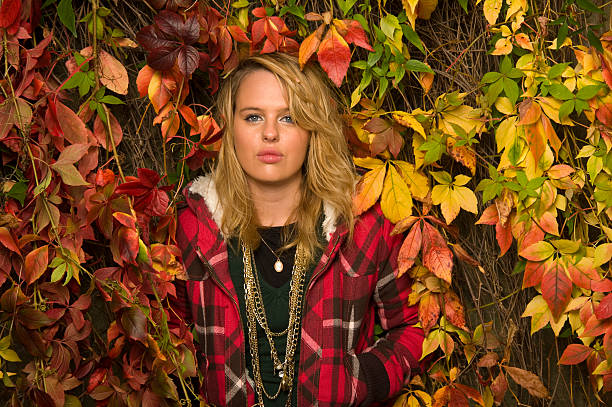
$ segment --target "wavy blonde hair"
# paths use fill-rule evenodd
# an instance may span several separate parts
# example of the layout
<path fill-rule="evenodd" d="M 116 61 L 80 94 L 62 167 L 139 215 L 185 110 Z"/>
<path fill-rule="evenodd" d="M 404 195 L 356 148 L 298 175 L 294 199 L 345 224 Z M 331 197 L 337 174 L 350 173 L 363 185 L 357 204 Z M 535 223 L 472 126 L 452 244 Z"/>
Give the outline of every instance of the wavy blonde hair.
<path fill-rule="evenodd" d="M 333 208 L 338 215 L 338 221 L 345 223 L 352 235 L 354 219 L 352 211 L 352 196 L 356 175 L 344 134 L 342 120 L 338 112 L 336 102 L 325 78 L 320 70 L 308 63 L 301 71 L 296 58 L 286 54 L 276 53 L 252 56 L 242 62 L 225 81 L 217 97 L 217 111 L 224 131 L 218 161 L 214 171 L 214 178 L 220 202 L 223 208 L 223 215 L 220 228 L 227 237 L 237 237 L 252 247 L 258 247 L 260 239 L 254 205 L 250 195 L 245 174 L 237 158 L 235 151 L 233 128 L 235 116 L 235 99 L 242 80 L 251 73 L 260 70 L 266 70 L 275 75 L 286 95 L 290 113 L 295 122 L 310 133 L 308 150 L 302 172 L 301 198 L 293 218 L 296 222 L 295 232 L 291 238 L 284 236 L 285 249 L 300 243 L 305 249 L 307 258 L 312 261 L 316 248 L 320 246 L 317 229 L 324 202 Z"/>

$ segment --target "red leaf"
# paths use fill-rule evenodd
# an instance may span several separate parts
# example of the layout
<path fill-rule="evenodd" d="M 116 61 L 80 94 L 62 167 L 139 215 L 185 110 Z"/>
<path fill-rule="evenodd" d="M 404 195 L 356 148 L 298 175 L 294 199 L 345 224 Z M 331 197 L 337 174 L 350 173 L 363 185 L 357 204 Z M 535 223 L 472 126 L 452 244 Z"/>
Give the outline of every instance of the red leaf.
<path fill-rule="evenodd" d="M 560 263 L 555 261 L 549 269 L 544 274 L 541 285 L 543 298 L 547 303 L 554 318 L 558 319 L 565 309 L 571 298 L 572 284 L 564 269 Z"/>
<path fill-rule="evenodd" d="M 612 127 L 612 104 L 601 104 L 597 110 L 596 111 L 596 116 L 598 120 L 604 124 L 609 127 Z"/>
<path fill-rule="evenodd" d="M 570 344 L 564 351 L 560 358 L 558 363 L 564 365 L 573 365 L 578 364 L 586 360 L 589 355 L 593 352 L 593 349 L 587 346 L 580 344 Z"/>
<path fill-rule="evenodd" d="M 192 74 L 199 65 L 199 54 L 195 47 L 189 45 L 185 45 L 179 49 L 178 57 L 177 58 L 177 62 L 179 69 L 183 75 L 188 76 Z"/>
<path fill-rule="evenodd" d="M 422 233 L 420 224 L 415 224 L 405 239 L 400 249 L 398 256 L 398 277 L 404 274 L 407 270 L 411 268 L 421 248 L 422 242 Z"/>
<path fill-rule="evenodd" d="M 584 332 L 579 336 L 584 337 L 595 337 L 603 334 L 610 329 L 612 329 L 612 319 L 601 320 L 597 318 L 597 316 L 593 314 L 588 319 L 585 324 Z"/>
<path fill-rule="evenodd" d="M 139 250 L 139 236 L 137 230 L 132 228 L 123 227 L 119 229 L 117 236 L 119 247 L 119 254 L 122 260 L 129 263 L 134 263 L 137 257 Z"/>
<path fill-rule="evenodd" d="M 21 0 L 4 0 L 0 8 L 0 28 L 7 28 L 11 26 L 16 20 L 19 16 L 21 11 Z"/>
<path fill-rule="evenodd" d="M 18 254 L 21 254 L 19 248 L 10 231 L 10 230 L 5 227 L 0 227 L 0 243 L 6 248 Z"/>
<path fill-rule="evenodd" d="M 542 283 L 542 279 L 549 263 L 544 261 L 540 262 L 527 261 L 526 264 L 523 279 L 523 288 L 534 287 Z"/>
<path fill-rule="evenodd" d="M 606 83 L 611 90 L 612 88 L 612 70 L 611 72 L 610 67 L 607 63 L 606 60 L 602 54 L 599 54 L 602 70 L 602 75 Z"/>
<path fill-rule="evenodd" d="M 142 28 L 136 35 L 136 39 L 140 45 L 148 51 L 151 52 L 157 49 L 163 48 L 171 50 L 177 47 L 179 43 L 175 41 L 172 41 L 164 37 L 163 34 L 158 31 L 154 25 L 150 25 Z"/>
<path fill-rule="evenodd" d="M 113 212 L 113 217 L 120 223 L 124 226 L 130 228 L 135 229 L 136 227 L 136 220 L 130 215 L 126 213 L 120 212 Z"/>
<path fill-rule="evenodd" d="M 147 58 L 147 62 L 153 69 L 163 71 L 167 71 L 172 69 L 178 57 L 181 48 L 177 45 L 176 46 L 168 47 L 160 47 L 155 49 L 151 51 Z"/>
<path fill-rule="evenodd" d="M 433 226 L 426 222 L 423 222 L 423 265 L 431 271 L 437 276 L 450 284 L 451 282 L 451 275 L 453 263 L 453 256 L 444 239 L 438 231 Z"/>
<path fill-rule="evenodd" d="M 593 291 L 602 292 L 608 292 L 612 291 L 612 279 L 607 278 L 600 281 L 592 281 L 591 284 L 591 288 Z"/>
<path fill-rule="evenodd" d="M 488 352 L 478 361 L 477 366 L 483 368 L 489 368 L 497 365 L 499 360 L 499 357 L 497 353 L 493 352 Z"/>
<path fill-rule="evenodd" d="M 112 138 L 109 135 L 108 130 L 108 126 L 104 124 L 98 114 L 94 120 L 93 134 L 96 139 L 101 146 L 108 151 L 112 151 L 112 145 L 108 142 L 112 140 L 116 148 L 122 140 L 123 133 L 122 129 L 118 121 L 114 115 L 110 112 L 108 112 L 108 117 Z"/>
<path fill-rule="evenodd" d="M 328 31 L 325 37 L 321 43 L 317 54 L 319 62 L 332 81 L 339 87 L 341 86 L 344 76 L 345 76 L 350 63 L 351 55 L 348 45 L 342 36 L 339 35 L 335 27 L 333 25 Z"/>
<path fill-rule="evenodd" d="M 33 250 L 28 254 L 25 259 L 25 280 L 28 285 L 35 281 L 46 271 L 48 263 L 48 245 L 46 245 Z"/>
<path fill-rule="evenodd" d="M 252 14 L 256 17 L 261 18 L 268 16 L 264 7 L 259 7 L 252 10 Z"/>
<path fill-rule="evenodd" d="M 610 293 L 600 301 L 599 305 L 595 308 L 594 313 L 598 319 L 602 320 L 608 318 L 612 317 L 612 293 Z"/>
<path fill-rule="evenodd" d="M 508 250 L 511 246 L 513 241 L 512 228 L 510 222 L 507 222 L 504 227 L 499 221 L 495 227 L 496 235 L 496 239 L 500 248 L 500 253 L 499 257 L 503 256 Z"/>
<path fill-rule="evenodd" d="M 58 122 L 64 137 L 72 144 L 84 144 L 88 143 L 88 135 L 90 131 L 88 130 L 83 122 L 75 112 L 60 102 L 56 100 L 56 113 Z"/>
<path fill-rule="evenodd" d="M 500 371 L 497 377 L 492 382 L 490 387 L 493 394 L 496 405 L 500 405 L 503 401 L 506 392 L 508 388 L 508 383 L 506 377 L 504 373 Z"/>
<path fill-rule="evenodd" d="M 439 294 L 428 292 L 421 297 L 419 303 L 419 309 L 418 313 L 419 317 L 422 327 L 426 334 L 428 333 L 431 328 L 435 325 L 438 319 L 440 312 L 439 298 Z"/>
<path fill-rule="evenodd" d="M 121 324 L 127 334 L 131 339 L 138 340 L 143 340 L 146 338 L 147 330 L 147 318 L 143 312 L 139 307 L 135 306 L 124 311 L 121 317 Z"/>
<path fill-rule="evenodd" d="M 347 42 L 358 46 L 372 52 L 373 50 L 368 41 L 364 30 L 359 22 L 355 20 L 342 20 L 340 24 L 340 20 L 334 20 L 334 24 L 338 28 L 339 32 L 344 38 Z"/>
<path fill-rule="evenodd" d="M 140 97 L 144 97 L 148 95 L 148 89 L 155 70 L 146 64 L 139 72 L 137 77 L 136 82 Z"/>

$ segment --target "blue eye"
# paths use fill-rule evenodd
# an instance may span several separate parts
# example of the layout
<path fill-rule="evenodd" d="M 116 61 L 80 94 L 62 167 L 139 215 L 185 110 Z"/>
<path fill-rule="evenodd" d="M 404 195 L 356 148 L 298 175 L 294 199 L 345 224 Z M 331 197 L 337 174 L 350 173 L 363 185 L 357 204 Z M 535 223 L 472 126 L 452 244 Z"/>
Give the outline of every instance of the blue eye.
<path fill-rule="evenodd" d="M 294 120 L 291 115 L 286 115 L 282 117 L 281 117 L 280 121 L 287 123 L 294 124 L 295 124 Z"/>
<path fill-rule="evenodd" d="M 250 114 L 245 117 L 245 121 L 250 122 L 254 122 L 260 120 L 260 115 Z"/>

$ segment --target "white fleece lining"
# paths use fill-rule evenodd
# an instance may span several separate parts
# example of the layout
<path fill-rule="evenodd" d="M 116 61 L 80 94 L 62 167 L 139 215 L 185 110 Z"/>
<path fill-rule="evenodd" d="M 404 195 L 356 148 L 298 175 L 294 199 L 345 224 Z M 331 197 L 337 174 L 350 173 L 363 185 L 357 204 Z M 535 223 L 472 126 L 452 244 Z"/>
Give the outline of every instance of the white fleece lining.
<path fill-rule="evenodd" d="M 199 195 L 203 198 L 207 207 L 211 213 L 214 221 L 220 227 L 223 214 L 223 209 L 220 204 L 214 181 L 211 174 L 204 175 L 206 176 L 201 176 L 194 180 L 188 191 L 190 192 Z M 322 226 L 325 238 L 329 242 L 336 229 L 337 211 L 332 206 L 325 202 L 323 206 L 324 220 Z"/>

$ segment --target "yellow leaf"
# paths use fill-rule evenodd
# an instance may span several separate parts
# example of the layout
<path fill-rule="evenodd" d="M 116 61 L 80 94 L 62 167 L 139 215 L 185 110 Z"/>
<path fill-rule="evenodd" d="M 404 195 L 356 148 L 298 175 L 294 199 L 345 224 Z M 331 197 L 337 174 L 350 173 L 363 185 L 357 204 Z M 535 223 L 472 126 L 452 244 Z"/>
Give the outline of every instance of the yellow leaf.
<path fill-rule="evenodd" d="M 511 116 L 504 120 L 498 125 L 495 133 L 495 137 L 497 146 L 497 152 L 499 153 L 504 149 L 509 147 L 513 144 L 515 139 L 517 135 L 517 116 Z"/>
<path fill-rule="evenodd" d="M 419 0 L 418 3 L 418 7 L 417 11 L 418 13 L 418 17 L 425 20 L 429 19 L 432 13 L 436 8 L 438 3 L 438 0 Z"/>
<path fill-rule="evenodd" d="M 398 123 L 406 128 L 410 128 L 417 132 L 425 138 L 426 138 L 426 134 L 424 129 L 421 123 L 410 113 L 399 111 L 393 111 L 393 119 Z"/>
<path fill-rule="evenodd" d="M 570 118 L 566 116 L 563 120 L 559 121 L 559 109 L 563 102 L 554 98 L 550 97 L 538 97 L 537 101 L 546 116 L 550 119 L 559 124 L 574 126 L 573 122 Z"/>
<path fill-rule="evenodd" d="M 456 186 L 464 186 L 472 178 L 462 174 L 460 174 L 456 176 L 454 182 L 452 183 Z"/>
<path fill-rule="evenodd" d="M 450 186 L 442 185 L 436 185 L 432 190 L 432 201 L 435 205 L 439 204 L 442 213 L 447 224 L 449 224 L 455 219 L 458 214 L 460 210 L 460 203 L 457 195 L 453 193 Z"/>
<path fill-rule="evenodd" d="M 512 52 L 513 46 L 509 38 L 501 38 L 496 42 L 494 51 L 490 54 L 495 55 L 506 55 Z"/>
<path fill-rule="evenodd" d="M 425 405 L 427 407 L 432 407 L 432 400 L 431 396 L 427 393 L 423 391 L 419 390 L 415 390 L 414 393 Z"/>
<path fill-rule="evenodd" d="M 454 135 L 456 131 L 452 128 L 451 123 L 462 127 L 466 133 L 468 133 L 473 130 L 480 132 L 484 127 L 484 122 L 478 119 L 481 117 L 477 110 L 467 105 L 461 105 L 451 109 L 446 109 L 441 113 L 438 127 L 447 134 Z"/>
<path fill-rule="evenodd" d="M 412 395 L 410 395 L 406 402 L 406 407 L 421 407 L 421 406 L 417 398 Z M 395 407 L 395 405 L 393 406 Z"/>
<path fill-rule="evenodd" d="M 381 194 L 386 171 L 386 165 L 382 165 L 365 174 L 356 186 L 356 193 L 353 202 L 353 210 L 355 215 L 358 215 L 364 212 L 368 209 L 377 201 Z"/>
<path fill-rule="evenodd" d="M 528 8 L 527 1 L 528 0 L 511 0 L 506 2 L 511 6 L 508 9 L 505 20 L 507 21 L 513 15 L 518 12 L 522 12 L 522 13 L 526 12 Z"/>
<path fill-rule="evenodd" d="M 393 407 L 405 407 L 408 394 L 407 393 L 405 393 L 401 395 L 394 401 Z"/>
<path fill-rule="evenodd" d="M 356 165 L 360 167 L 370 169 L 370 170 L 375 169 L 379 167 L 385 163 L 379 159 L 373 158 L 372 157 L 360 158 L 354 157 L 353 160 L 355 164 Z"/>
<path fill-rule="evenodd" d="M 396 223 L 412 214 L 412 196 L 410 190 L 394 166 L 389 166 L 383 186 L 381 201 L 381 207 L 385 217 L 393 223 Z"/>
<path fill-rule="evenodd" d="M 496 22 L 500 12 L 502 4 L 502 0 L 485 0 L 484 2 L 483 9 L 485 17 L 490 25 L 494 25 Z"/>
<path fill-rule="evenodd" d="M 498 111 L 503 114 L 509 115 L 514 113 L 515 111 L 515 107 L 512 103 L 509 98 L 505 97 L 498 97 L 495 102 L 495 106 Z"/>
<path fill-rule="evenodd" d="M 416 13 L 416 9 L 419 4 L 419 0 L 402 0 L 402 3 L 405 10 L 408 14 L 409 11 L 413 13 Z"/>
<path fill-rule="evenodd" d="M 544 313 L 548 308 L 548 306 L 542 295 L 537 295 L 532 299 L 526 307 L 521 317 L 533 316 L 538 313 Z"/>
<path fill-rule="evenodd" d="M 472 190 L 466 187 L 455 187 L 454 192 L 453 192 L 457 197 L 457 199 L 460 204 L 461 208 L 472 213 L 477 214 L 478 210 L 477 208 L 478 204 L 477 199 L 475 195 Z"/>
<path fill-rule="evenodd" d="M 392 162 L 399 170 L 402 177 L 410 189 L 411 192 L 414 197 L 422 199 L 426 197 L 430 189 L 428 177 L 417 171 L 413 165 L 404 161 L 397 160 Z"/>
<path fill-rule="evenodd" d="M 415 133 L 412 138 L 413 153 L 415 158 L 415 168 L 421 168 L 423 165 L 426 151 L 420 150 L 421 145 L 425 142 L 425 139 L 421 136 Z"/>

